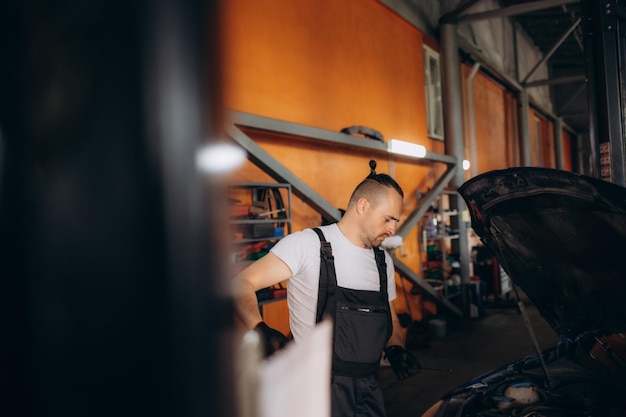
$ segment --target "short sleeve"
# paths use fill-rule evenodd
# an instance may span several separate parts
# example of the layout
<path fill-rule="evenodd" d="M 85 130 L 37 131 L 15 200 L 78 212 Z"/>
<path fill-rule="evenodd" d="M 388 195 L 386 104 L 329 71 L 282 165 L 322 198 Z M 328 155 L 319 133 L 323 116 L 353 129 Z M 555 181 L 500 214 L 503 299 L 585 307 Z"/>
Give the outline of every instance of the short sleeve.
<path fill-rule="evenodd" d="M 298 275 L 303 273 L 309 265 L 312 259 L 316 259 L 316 262 L 319 262 L 319 240 L 315 232 L 310 229 L 296 232 L 286 236 L 277 243 L 270 251 L 281 259 L 290 269 L 293 275 Z"/>

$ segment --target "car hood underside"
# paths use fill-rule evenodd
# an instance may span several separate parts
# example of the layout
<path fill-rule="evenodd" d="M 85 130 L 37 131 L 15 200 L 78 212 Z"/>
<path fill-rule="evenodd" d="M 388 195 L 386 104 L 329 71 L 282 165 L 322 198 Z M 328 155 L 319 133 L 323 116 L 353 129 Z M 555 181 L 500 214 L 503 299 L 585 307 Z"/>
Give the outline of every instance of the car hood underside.
<path fill-rule="evenodd" d="M 473 229 L 507 272 L 515 284 L 522 288 L 544 317 L 557 332 L 572 338 L 589 331 L 608 334 L 626 331 L 626 188 L 597 179 L 559 170 L 526 167 L 494 171 L 473 178 L 459 188 L 459 192 L 466 202 L 470 212 Z"/>

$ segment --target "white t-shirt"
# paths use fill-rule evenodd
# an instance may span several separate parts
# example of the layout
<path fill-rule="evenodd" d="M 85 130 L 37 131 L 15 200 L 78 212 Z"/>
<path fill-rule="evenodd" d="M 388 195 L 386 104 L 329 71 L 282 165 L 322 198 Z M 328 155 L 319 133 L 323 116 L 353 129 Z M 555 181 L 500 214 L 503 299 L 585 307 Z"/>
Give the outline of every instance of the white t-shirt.
<path fill-rule="evenodd" d="M 286 263 L 294 275 L 287 282 L 287 297 L 290 314 L 290 328 L 296 342 L 313 328 L 315 324 L 320 267 L 320 241 L 316 233 L 311 228 L 288 235 L 277 243 L 270 251 Z M 359 290 L 380 291 L 380 280 L 373 250 L 359 247 L 350 242 L 341 232 L 336 223 L 320 227 L 327 241 L 331 243 L 334 260 L 338 286 L 351 289 Z M 393 261 L 390 255 L 385 251 L 387 269 L 388 293 L 390 301 L 396 298 L 395 277 Z"/>

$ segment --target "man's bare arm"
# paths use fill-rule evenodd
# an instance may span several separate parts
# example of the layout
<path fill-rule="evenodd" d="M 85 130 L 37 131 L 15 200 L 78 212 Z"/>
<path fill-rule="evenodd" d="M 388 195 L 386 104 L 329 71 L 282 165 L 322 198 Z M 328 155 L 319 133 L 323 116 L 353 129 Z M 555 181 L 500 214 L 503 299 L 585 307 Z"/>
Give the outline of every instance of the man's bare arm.
<path fill-rule="evenodd" d="M 393 331 L 391 336 L 387 344 L 387 346 L 399 345 L 405 347 L 405 335 L 394 307 L 393 302 L 389 302 L 392 322 Z"/>
<path fill-rule="evenodd" d="M 258 260 L 238 274 L 233 280 L 236 313 L 248 329 L 254 329 L 262 320 L 255 291 L 274 285 L 291 277 L 292 273 L 289 267 L 277 256 L 270 252 L 262 258 Z"/>

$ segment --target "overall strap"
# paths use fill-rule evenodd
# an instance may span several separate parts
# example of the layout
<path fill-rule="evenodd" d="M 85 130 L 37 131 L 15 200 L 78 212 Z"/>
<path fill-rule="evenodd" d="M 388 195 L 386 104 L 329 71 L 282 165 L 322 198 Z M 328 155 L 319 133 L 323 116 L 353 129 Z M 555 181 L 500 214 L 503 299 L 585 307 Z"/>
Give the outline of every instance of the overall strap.
<path fill-rule="evenodd" d="M 379 274 L 380 284 L 380 291 L 381 303 L 388 303 L 388 290 L 387 269 L 386 265 L 385 254 L 383 250 L 377 247 L 373 247 L 374 251 L 378 270 Z M 386 341 L 388 341 L 392 335 L 393 331 L 393 325 L 391 315 L 389 311 L 387 311 L 387 328 Z"/>
<path fill-rule="evenodd" d="M 382 301 L 387 302 L 388 300 L 388 290 L 387 269 L 384 251 L 377 247 L 373 248 L 379 274 L 380 284 L 380 293 Z"/>
<path fill-rule="evenodd" d="M 320 240 L 320 255 L 321 259 L 320 268 L 320 274 L 318 290 L 318 297 L 316 317 L 316 323 L 318 323 L 322 320 L 328 297 L 334 295 L 337 285 L 334 263 L 334 258 L 332 254 L 332 248 L 330 242 L 327 242 L 322 232 L 319 228 L 313 228 Z"/>

